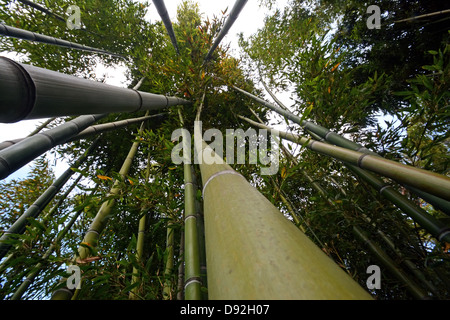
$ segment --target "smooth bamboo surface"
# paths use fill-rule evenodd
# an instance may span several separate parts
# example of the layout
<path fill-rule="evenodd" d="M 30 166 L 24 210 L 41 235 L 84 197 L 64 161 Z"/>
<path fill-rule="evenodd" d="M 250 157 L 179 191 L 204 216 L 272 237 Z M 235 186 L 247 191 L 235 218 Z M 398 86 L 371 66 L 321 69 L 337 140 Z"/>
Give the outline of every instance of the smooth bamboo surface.
<path fill-rule="evenodd" d="M 19 63 L 4 57 L 0 57 L 0 122 L 9 123 L 29 119 L 33 119 L 77 115 L 128 112 L 146 111 L 158 110 L 175 105 L 190 104 L 190 102 L 181 98 L 143 92 L 132 89 L 118 87 L 57 72 L 33 66 Z"/>
<path fill-rule="evenodd" d="M 208 289 L 209 299 L 356 299 L 371 299 L 370 295 L 346 273 L 341 269 L 328 257 L 291 222 L 284 217 L 276 207 L 227 164 L 207 164 L 203 161 L 200 165 L 204 191 L 203 189 L 208 276 Z M 204 149 L 210 148 L 199 138 L 195 143 L 197 151 L 201 156 Z M 195 136 L 201 137 L 200 129 L 195 127 Z M 222 160 L 214 154 L 218 161 Z"/>

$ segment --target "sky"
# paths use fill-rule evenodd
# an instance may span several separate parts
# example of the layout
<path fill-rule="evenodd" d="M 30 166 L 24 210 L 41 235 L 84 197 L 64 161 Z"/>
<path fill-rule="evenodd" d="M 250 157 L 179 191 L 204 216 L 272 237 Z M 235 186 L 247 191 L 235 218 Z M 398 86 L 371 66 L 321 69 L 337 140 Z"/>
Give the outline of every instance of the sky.
<path fill-rule="evenodd" d="M 230 44 L 231 48 L 231 54 L 238 52 L 239 48 L 237 41 L 237 33 L 243 32 L 245 39 L 263 26 L 264 21 L 264 17 L 267 13 L 267 9 L 263 7 L 259 7 L 258 0 L 249 0 L 241 11 L 238 18 L 220 44 Z M 47 119 L 39 119 L 37 120 L 26 120 L 11 124 L 4 124 L 0 123 L 0 142 L 2 141 L 25 137 L 39 125 Z M 206 17 L 221 16 L 223 11 L 228 7 L 227 14 L 229 14 L 236 0 L 195 0 L 199 5 L 201 13 Z M 99 66 L 97 72 L 105 76 L 106 80 L 105 82 L 109 84 L 121 87 L 127 87 L 126 78 L 123 69 L 109 69 Z M 172 22 L 176 21 L 176 15 L 177 7 L 182 1 L 169 0 L 164 1 L 169 15 Z M 152 21 L 161 20 L 155 7 L 151 4 L 147 17 Z M 26 166 L 8 177 L 10 179 L 22 176 L 29 170 Z M 68 167 L 66 165 L 56 167 L 55 172 L 57 176 Z M 277 6 L 282 7 L 289 1 L 286 0 L 277 1 Z M 6 53 L 0 53 L 2 54 L 14 59 L 14 55 Z M 284 102 L 288 103 L 285 97 L 278 97 Z"/>

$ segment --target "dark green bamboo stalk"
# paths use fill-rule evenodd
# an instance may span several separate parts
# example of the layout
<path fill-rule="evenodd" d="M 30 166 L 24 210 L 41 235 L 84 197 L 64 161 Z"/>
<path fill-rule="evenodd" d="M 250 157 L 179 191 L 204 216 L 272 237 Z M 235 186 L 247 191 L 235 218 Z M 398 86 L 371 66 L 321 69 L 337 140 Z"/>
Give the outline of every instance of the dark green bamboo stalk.
<path fill-rule="evenodd" d="M 184 265 L 182 261 L 183 261 L 184 257 L 184 246 L 185 248 L 184 241 L 184 232 L 182 229 L 181 234 L 179 248 L 179 265 L 178 269 L 177 290 L 177 300 L 183 300 L 184 298 Z"/>
<path fill-rule="evenodd" d="M 430 204 L 435 208 L 450 216 L 450 201 L 445 200 L 441 198 L 431 195 L 416 188 L 412 187 L 408 185 L 405 185 L 405 188 L 411 191 L 424 200 Z"/>
<path fill-rule="evenodd" d="M 202 204 L 198 198 L 197 194 L 199 190 L 198 179 L 194 169 L 193 165 L 190 166 L 192 179 L 193 188 L 193 192 L 195 196 L 195 205 L 197 218 L 196 219 L 197 224 L 199 251 L 200 275 L 202 286 L 205 290 L 201 290 L 202 292 L 202 300 L 208 300 L 207 287 L 207 274 L 206 257 L 206 253 L 204 227 L 204 219 L 202 207 Z"/>
<path fill-rule="evenodd" d="M 7 241 L 16 235 L 22 234 L 29 222 L 29 218 L 36 218 L 45 208 L 51 201 L 59 191 L 75 172 L 73 169 L 78 168 L 86 159 L 96 145 L 95 141 L 85 152 L 82 156 L 78 159 L 57 179 L 53 183 L 19 218 L 0 238 L 0 259 L 5 256 L 11 247 L 11 244 L 7 243 Z"/>
<path fill-rule="evenodd" d="M 201 127 L 198 122 L 194 129 L 194 145 L 199 156 L 203 187 L 203 195 L 208 273 L 208 293 L 210 299 L 349 299 L 371 299 L 370 295 L 330 259 L 291 222 L 286 219 L 272 203 L 247 182 L 245 178 L 234 170 L 215 154 L 202 138 Z M 212 161 L 206 163 L 203 159 L 203 153 L 209 154 Z"/>
<path fill-rule="evenodd" d="M 143 207 L 140 213 L 141 217 L 139 221 L 137 240 L 136 249 L 136 262 L 141 265 L 144 251 L 145 237 L 146 226 L 147 216 L 147 209 L 149 208 Z M 133 267 L 133 273 L 131 283 L 132 284 L 138 283 L 141 279 L 140 272 L 136 267 Z M 140 289 L 138 285 L 132 289 L 129 296 L 129 299 L 133 300 L 137 299 L 139 294 Z M 147 168 L 145 174 L 145 180 L 148 184 L 150 174 L 150 170 L 151 166 L 150 161 L 150 152 L 147 159 Z"/>
<path fill-rule="evenodd" d="M 45 128 L 53 121 L 57 118 L 54 117 L 52 118 L 50 118 L 40 125 L 27 136 L 28 137 L 32 136 L 38 133 Z"/>
<path fill-rule="evenodd" d="M 163 290 L 163 300 L 172 300 L 171 292 L 172 290 L 172 273 L 174 265 L 174 226 L 172 221 L 169 221 L 168 226 L 167 224 L 166 245 L 167 255 L 165 269 L 164 273 L 165 279 Z"/>
<path fill-rule="evenodd" d="M 333 145 L 327 144 L 297 135 L 276 130 L 241 116 L 239 117 L 255 126 L 268 130 L 275 134 L 277 134 L 282 138 L 301 144 L 312 150 L 339 160 L 380 174 L 393 179 L 400 183 L 404 183 L 428 192 L 444 199 L 450 199 L 450 178 L 439 174 L 385 159 L 379 157 Z"/>
<path fill-rule="evenodd" d="M 23 282 L 19 287 L 11 298 L 11 300 L 19 300 L 26 291 L 28 287 L 32 284 L 34 280 L 38 275 L 41 270 L 45 267 L 45 261 L 48 259 L 55 249 L 60 243 L 67 233 L 71 228 L 83 211 L 82 208 L 75 213 L 67 224 L 61 232 L 59 232 L 57 236 L 50 246 L 47 250 L 42 257 L 42 262 L 37 263 L 32 269 L 29 273 L 26 278 Z M 92 193 L 94 193 L 98 186 L 98 185 L 93 189 Z"/>
<path fill-rule="evenodd" d="M 48 15 L 52 16 L 57 19 L 65 23 L 67 23 L 66 22 L 65 18 L 52 12 L 40 5 L 28 0 L 17 0 L 20 2 L 31 7 L 40 11 Z"/>
<path fill-rule="evenodd" d="M 408 290 L 415 298 L 420 299 L 428 299 L 431 297 L 404 273 L 396 264 L 376 243 L 369 239 L 366 233 L 360 228 L 356 226 L 353 226 L 353 231 L 356 236 L 368 246 L 371 251 L 382 264 L 398 279 L 405 284 Z"/>
<path fill-rule="evenodd" d="M 24 40 L 36 42 L 58 46 L 73 49 L 96 53 L 109 55 L 117 58 L 126 59 L 124 56 L 101 49 L 96 48 L 72 42 L 41 34 L 17 28 L 0 23 L 0 34 L 7 37 L 11 37 Z"/>
<path fill-rule="evenodd" d="M 211 59 L 213 53 L 232 26 L 238 17 L 241 11 L 247 2 L 247 0 L 237 0 L 234 5 L 230 14 L 222 28 L 205 58 L 205 62 Z"/>
<path fill-rule="evenodd" d="M 199 239 L 197 225 L 197 214 L 195 204 L 195 193 L 192 174 L 191 167 L 187 160 L 187 155 L 183 153 L 184 161 L 184 171 L 185 199 L 184 222 L 185 248 L 184 252 L 185 260 L 185 300 L 202 300 L 201 289 L 201 278 L 199 244 Z M 183 130 L 182 136 L 184 148 L 184 150 L 188 150 L 188 137 Z M 182 127 L 185 125 L 183 119 L 180 109 L 179 112 L 179 116 Z"/>
<path fill-rule="evenodd" d="M 57 127 L 27 138 L 20 142 L 0 151 L 0 180 L 5 178 L 31 161 L 57 145 L 63 143 L 86 128 L 93 123 L 106 116 L 106 114 L 101 115 L 88 115 L 78 117 Z"/>
<path fill-rule="evenodd" d="M 88 230 L 85 234 L 84 238 L 78 249 L 78 256 L 76 261 L 83 261 L 91 255 L 91 252 L 97 248 L 101 233 L 102 233 L 108 222 L 115 202 L 114 198 L 103 202 Z M 140 141 L 138 140 L 133 143 L 127 156 L 123 163 L 119 173 L 124 178 L 129 172 L 134 157 L 137 152 Z M 73 298 L 73 292 L 66 287 L 57 290 L 53 293 L 52 300 L 67 300 Z M 108 193 L 107 198 L 118 195 L 120 191 L 119 181 L 117 179 Z M 144 123 L 142 123 L 137 135 L 141 135 L 144 128 Z"/>
<path fill-rule="evenodd" d="M 87 138 L 92 136 L 98 134 L 118 129 L 137 123 L 151 119 L 157 117 L 165 116 L 167 114 L 161 113 L 160 114 L 128 119 L 112 122 L 105 123 L 91 126 L 85 129 L 76 135 L 64 142 L 65 143 Z M 18 139 L 5 141 L 0 144 L 0 151 L 23 140 L 27 138 L 20 138 Z"/>
<path fill-rule="evenodd" d="M 164 24 L 168 34 L 175 49 L 178 55 L 179 55 L 179 50 L 176 39 L 172 24 L 165 5 L 163 0 L 153 0 L 153 2 Z"/>
<path fill-rule="evenodd" d="M 19 63 L 4 57 L 0 57 L 0 122 L 8 123 L 31 119 L 99 113 L 135 112 L 146 110 L 157 110 L 176 105 L 190 104 L 189 101 L 179 98 L 143 92 L 127 88 L 122 88 L 95 81 L 80 78 L 37 67 Z"/>

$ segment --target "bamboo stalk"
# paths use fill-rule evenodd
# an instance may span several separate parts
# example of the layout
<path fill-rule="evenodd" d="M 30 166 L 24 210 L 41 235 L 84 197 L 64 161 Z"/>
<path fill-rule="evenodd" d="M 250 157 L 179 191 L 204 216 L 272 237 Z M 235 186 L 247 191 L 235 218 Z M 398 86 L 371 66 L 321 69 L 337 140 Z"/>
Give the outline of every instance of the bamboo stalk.
<path fill-rule="evenodd" d="M 171 220 L 167 226 L 166 244 L 167 256 L 164 274 L 165 276 L 165 280 L 163 290 L 163 300 L 172 300 L 172 294 L 171 296 L 172 286 L 172 274 L 174 263 L 174 226 Z"/>
<path fill-rule="evenodd" d="M 191 167 L 187 160 L 187 155 L 183 153 L 184 161 L 184 174 L 185 196 L 185 203 L 184 218 L 185 228 L 184 232 L 185 240 L 185 248 L 184 252 L 185 260 L 185 300 L 202 300 L 201 289 L 202 281 L 201 280 L 199 244 L 199 239 L 197 225 L 197 214 L 195 204 L 195 193 L 192 176 Z M 188 144 L 187 141 L 188 137 L 183 130 L 182 135 L 184 150 L 186 150 Z M 178 111 L 181 125 L 184 126 L 184 123 L 181 110 Z"/>
<path fill-rule="evenodd" d="M 408 291 L 410 291 L 413 296 L 418 299 L 423 299 L 425 300 L 430 299 L 429 295 L 413 281 L 405 274 L 385 252 L 374 242 L 368 238 L 367 234 L 358 227 L 353 225 L 353 231 L 355 235 L 359 238 L 368 246 L 371 251 L 382 264 L 397 278 L 403 283 L 407 286 Z"/>
<path fill-rule="evenodd" d="M 390 160 L 384 159 L 378 156 L 373 156 L 366 153 L 359 152 L 332 145 L 327 144 L 300 136 L 273 129 L 265 125 L 263 125 L 239 115 L 239 117 L 253 125 L 270 131 L 275 134 L 279 134 L 280 137 L 303 145 L 312 150 L 339 160 L 380 174 L 393 179 L 401 183 L 404 183 L 428 192 L 444 199 L 450 199 L 450 178 L 439 174 L 403 164 Z"/>
<path fill-rule="evenodd" d="M 50 118 L 43 123 L 39 126 L 26 137 L 28 137 L 32 136 L 38 133 L 45 128 L 53 121 L 57 118 L 54 117 L 52 118 Z"/>
<path fill-rule="evenodd" d="M 143 207 L 141 211 L 141 217 L 139 221 L 136 249 L 136 262 L 141 265 L 144 251 L 145 237 L 146 224 L 147 208 Z M 140 272 L 135 266 L 133 269 L 131 284 L 135 284 L 141 280 Z M 130 291 L 129 299 L 134 300 L 138 298 L 140 287 L 135 287 Z M 150 166 L 151 168 L 150 160 L 150 152 L 147 159 L 147 168 L 145 174 L 145 180 L 147 184 L 149 179 L 150 173 Z"/>
<path fill-rule="evenodd" d="M 330 259 L 291 222 L 286 219 L 268 200 L 219 157 L 214 152 L 203 139 L 198 121 L 194 128 L 194 144 L 200 160 L 205 152 L 215 161 L 200 161 L 200 168 L 202 176 L 208 273 L 208 292 L 211 299 L 371 299 L 370 295 Z"/>
<path fill-rule="evenodd" d="M 247 2 L 249 0 L 237 0 L 234 5 L 230 14 L 222 28 L 205 58 L 205 62 L 211 59 L 213 53 L 222 40 L 228 32 L 238 17 L 241 11 Z"/>
<path fill-rule="evenodd" d="M 17 28 L 0 23 L 0 34 L 7 37 L 11 37 L 24 40 L 37 42 L 52 45 L 73 49 L 96 53 L 109 55 L 117 58 L 126 59 L 124 56 L 101 49 L 96 48 L 80 44 L 57 38 L 33 32 Z"/>
<path fill-rule="evenodd" d="M 95 141 L 85 152 L 82 156 L 75 161 L 62 175 L 55 180 L 49 188 L 26 210 L 0 238 L 0 259 L 4 257 L 11 248 L 11 244 L 4 242 L 17 235 L 24 233 L 26 227 L 29 223 L 29 219 L 38 217 L 38 216 L 52 200 L 59 191 L 75 172 L 73 169 L 78 168 L 87 158 L 97 143 Z"/>
<path fill-rule="evenodd" d="M 68 139 L 77 134 L 91 124 L 107 115 L 90 115 L 88 116 L 81 116 L 75 119 L 65 123 L 55 128 L 48 130 L 44 133 L 39 133 L 33 136 L 27 138 L 5 149 L 0 151 L 0 180 L 5 178 L 31 161 L 57 145 L 63 143 Z"/>
<path fill-rule="evenodd" d="M 114 130 L 118 129 L 137 123 L 151 119 L 156 117 L 165 116 L 164 112 L 159 114 L 129 119 L 106 123 L 90 126 L 71 138 L 64 142 L 65 143 L 87 138 L 94 135 Z M 20 138 L 18 139 L 3 141 L 0 145 L 0 151 L 23 140 L 27 138 Z"/>
<path fill-rule="evenodd" d="M 207 287 L 207 277 L 206 254 L 205 240 L 204 227 L 204 218 L 202 208 L 202 203 L 199 201 L 197 196 L 195 196 L 195 201 L 196 216 L 198 239 L 199 253 L 200 275 L 202 288 L 206 290 L 201 290 L 202 300 L 208 300 Z M 198 179 L 194 169 L 193 165 L 190 166 L 192 179 L 193 189 L 193 194 L 197 195 L 199 189 L 198 184 Z"/>
<path fill-rule="evenodd" d="M 107 224 L 113 207 L 115 203 L 114 197 L 113 198 L 102 203 L 102 204 L 84 237 L 82 242 L 78 249 L 78 258 L 75 260 L 82 261 L 89 257 L 92 250 L 93 250 L 97 247 L 100 236 Z M 126 176 L 130 170 L 133 159 L 137 151 L 140 142 L 137 140 L 132 145 L 126 158 L 123 163 L 119 173 L 122 177 Z M 71 299 L 73 295 L 73 291 L 69 290 L 66 286 L 57 290 L 53 293 L 52 300 L 64 300 Z M 106 198 L 117 195 L 120 191 L 119 181 L 115 180 Z M 144 123 L 142 123 L 137 135 L 141 135 L 144 128 Z"/>
<path fill-rule="evenodd" d="M 157 110 L 176 105 L 190 104 L 189 101 L 176 97 L 171 97 L 139 91 L 127 88 L 122 88 L 95 81 L 80 78 L 33 66 L 19 63 L 4 57 L 0 57 L 0 122 L 10 123 L 28 119 L 32 119 L 98 113 L 135 112 L 143 110 Z"/>
<path fill-rule="evenodd" d="M 28 0 L 17 0 L 20 2 L 27 5 L 32 7 L 48 15 L 52 16 L 57 19 L 65 23 L 67 23 L 66 22 L 65 18 L 59 15 L 52 12 L 40 5 Z"/>
<path fill-rule="evenodd" d="M 165 5 L 163 0 L 153 0 L 153 2 L 164 24 L 173 45 L 178 55 L 180 54 L 172 24 Z"/>
<path fill-rule="evenodd" d="M 177 291 L 177 300 L 183 300 L 184 298 L 184 266 L 182 262 L 184 258 L 184 246 L 185 248 L 184 241 L 184 233 L 182 230 L 181 232 L 179 252 L 179 265 L 178 270 Z"/>
<path fill-rule="evenodd" d="M 262 82 L 266 90 L 280 107 L 274 105 L 247 92 L 234 86 L 232 88 L 255 100 L 272 110 L 284 116 L 290 120 L 298 124 L 311 134 L 321 138 L 313 138 L 319 141 L 325 141 L 341 147 L 375 156 L 379 156 L 379 155 L 369 150 L 363 146 L 339 135 L 333 132 L 328 129 L 308 121 L 306 121 L 290 112 L 288 108 L 278 99 L 261 79 Z M 416 192 L 421 198 L 430 203 L 435 204 L 438 209 L 448 205 L 448 201 L 419 189 L 413 188 L 421 193 L 419 194 Z M 405 187 L 410 188 L 406 184 Z"/>
<path fill-rule="evenodd" d="M 160 114 L 128 119 L 112 122 L 105 123 L 96 125 L 90 126 L 71 138 L 64 142 L 65 143 L 87 138 L 94 135 L 114 130 L 118 129 L 137 123 L 151 119 L 157 117 L 164 116 L 164 113 L 160 113 Z M 18 138 L 20 139 L 11 140 L 0 143 L 0 150 L 10 146 L 19 142 L 27 138 Z"/>

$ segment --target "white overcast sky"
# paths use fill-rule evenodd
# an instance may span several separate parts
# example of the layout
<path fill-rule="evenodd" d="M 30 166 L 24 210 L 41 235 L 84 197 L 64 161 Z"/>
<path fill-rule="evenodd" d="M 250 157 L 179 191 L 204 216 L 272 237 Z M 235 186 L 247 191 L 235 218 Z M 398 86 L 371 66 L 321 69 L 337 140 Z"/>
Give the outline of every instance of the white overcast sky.
<path fill-rule="evenodd" d="M 222 44 L 231 44 L 231 49 L 237 52 L 238 48 L 237 39 L 237 34 L 241 32 L 247 37 L 254 33 L 263 26 L 264 18 L 267 13 L 267 9 L 263 7 L 259 7 L 258 0 L 249 0 L 242 10 L 239 16 L 221 43 Z M 18 123 L 10 124 L 0 124 L 0 142 L 2 141 L 24 137 L 35 129 L 37 125 L 44 122 L 47 119 L 40 119 L 36 120 L 25 120 Z M 228 7 L 226 14 L 229 14 L 236 0 L 197 0 L 202 14 L 206 17 L 212 18 L 214 15 L 221 17 L 224 10 Z M 105 69 L 100 66 L 98 70 L 106 79 L 106 83 L 113 85 L 124 87 L 127 85 L 124 73 L 119 69 Z M 176 22 L 176 15 L 177 7 L 182 1 L 166 0 L 165 3 L 168 13 L 172 21 Z M 151 4 L 147 17 L 152 21 L 161 20 L 155 7 Z M 11 178 L 22 175 L 26 171 L 25 167 L 9 177 Z M 277 2 L 277 7 L 283 7 L 287 4 L 288 0 L 281 0 Z M 64 168 L 60 168 L 56 173 L 57 174 L 66 169 L 65 165 Z M 7 56 L 13 58 L 9 53 Z M 279 98 L 283 101 L 283 96 Z"/>

